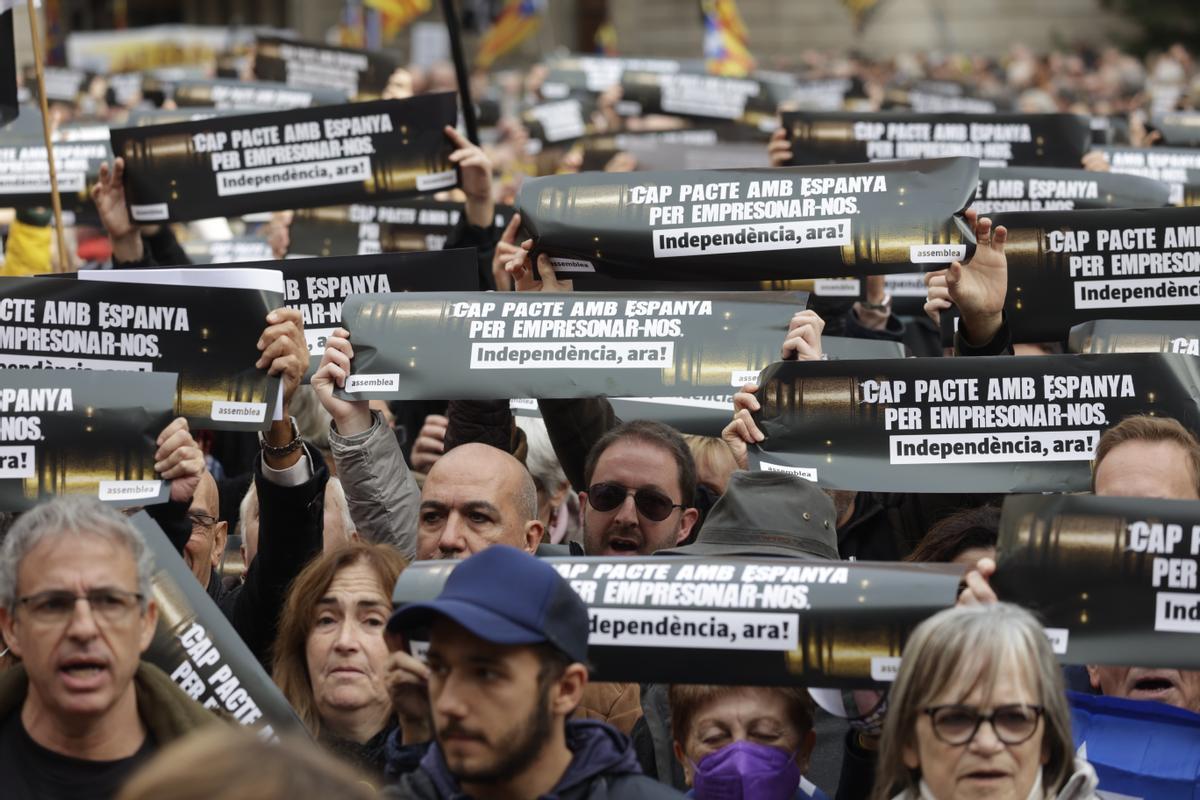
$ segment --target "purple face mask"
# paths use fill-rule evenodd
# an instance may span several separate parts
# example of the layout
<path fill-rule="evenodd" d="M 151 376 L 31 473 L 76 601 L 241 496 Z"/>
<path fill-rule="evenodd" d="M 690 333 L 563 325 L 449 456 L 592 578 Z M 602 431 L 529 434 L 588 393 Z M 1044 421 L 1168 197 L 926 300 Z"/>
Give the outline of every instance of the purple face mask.
<path fill-rule="evenodd" d="M 799 785 L 802 775 L 793 755 L 775 747 L 739 740 L 704 757 L 696 764 L 693 781 L 695 797 L 699 800 L 791 800 Z"/>

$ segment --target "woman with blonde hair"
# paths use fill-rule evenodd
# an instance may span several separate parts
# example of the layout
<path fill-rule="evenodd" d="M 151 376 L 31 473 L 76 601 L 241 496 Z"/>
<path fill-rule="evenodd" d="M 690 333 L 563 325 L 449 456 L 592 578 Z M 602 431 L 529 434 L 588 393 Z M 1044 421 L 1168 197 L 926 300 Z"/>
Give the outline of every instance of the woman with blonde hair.
<path fill-rule="evenodd" d="M 289 588 L 274 649 L 273 678 L 313 736 L 325 747 L 355 765 L 380 777 L 383 772 L 387 737 L 398 726 L 384 677 L 389 652 L 383 634 L 392 609 L 390 597 L 395 583 L 407 562 L 390 546 L 357 541 L 318 556 L 303 569 Z"/>
<path fill-rule="evenodd" d="M 965 800 L 973 798 L 1016 800 L 1083 800 L 1096 797 L 1097 775 L 1086 761 L 1074 757 L 1069 711 L 1061 673 L 1042 627 L 1029 612 L 1009 603 L 948 608 L 920 624 L 908 640 L 897 678 L 889 694 L 889 707 L 882 737 L 874 797 L 878 800 Z"/>

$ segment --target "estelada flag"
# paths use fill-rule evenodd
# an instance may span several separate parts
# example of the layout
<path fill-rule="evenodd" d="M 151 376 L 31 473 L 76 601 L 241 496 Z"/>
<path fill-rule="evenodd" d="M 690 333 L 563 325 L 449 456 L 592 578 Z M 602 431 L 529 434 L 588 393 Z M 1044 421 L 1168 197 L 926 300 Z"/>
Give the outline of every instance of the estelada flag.
<path fill-rule="evenodd" d="M 736 0 L 702 0 L 701 5 L 705 24 L 704 51 L 708 72 L 715 74 L 734 77 L 744 77 L 754 69 L 755 63 L 748 49 L 748 34 L 736 5 Z"/>
<path fill-rule="evenodd" d="M 383 37 L 384 41 L 393 41 L 399 32 L 417 18 L 429 11 L 431 7 L 431 0 L 364 0 L 365 5 L 380 12 L 382 17 Z"/>
<path fill-rule="evenodd" d="M 476 66 L 485 69 L 489 68 L 495 60 L 511 50 L 538 28 L 542 19 L 543 2 L 539 0 L 508 0 L 491 26 L 482 37 L 476 61 Z"/>

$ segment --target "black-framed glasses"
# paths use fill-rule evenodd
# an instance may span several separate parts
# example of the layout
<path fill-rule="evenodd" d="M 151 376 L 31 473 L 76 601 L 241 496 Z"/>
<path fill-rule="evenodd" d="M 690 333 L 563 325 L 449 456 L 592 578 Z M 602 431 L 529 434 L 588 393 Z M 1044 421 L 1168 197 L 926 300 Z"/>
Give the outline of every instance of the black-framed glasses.
<path fill-rule="evenodd" d="M 193 528 L 198 528 L 209 529 L 216 525 L 219 520 L 215 517 L 207 514 L 196 512 L 188 512 L 186 517 L 191 521 Z"/>
<path fill-rule="evenodd" d="M 17 603 L 25 608 L 33 621 L 46 625 L 63 625 L 72 618 L 79 600 L 86 600 L 93 614 L 107 623 L 123 623 L 132 611 L 142 603 L 145 595 L 135 592 L 129 592 L 113 588 L 97 588 L 80 595 L 68 590 L 50 590 L 19 598 Z"/>
<path fill-rule="evenodd" d="M 1006 745 L 1019 745 L 1031 738 L 1037 730 L 1039 720 L 1044 712 L 1044 706 L 1027 704 L 1009 704 L 995 707 L 990 714 L 983 714 L 977 707 L 957 704 L 925 708 L 923 712 L 930 716 L 935 736 L 944 743 L 952 745 L 964 745 L 973 740 L 984 720 L 990 723 L 997 738 Z"/>
<path fill-rule="evenodd" d="M 588 491 L 588 502 L 596 511 L 605 512 L 612 511 L 621 505 L 629 495 L 633 495 L 635 506 L 640 514 L 650 520 L 656 522 L 664 520 L 677 508 L 686 508 L 683 504 L 673 503 L 668 496 L 656 490 L 647 488 L 631 489 L 614 482 L 605 482 L 592 485 Z"/>

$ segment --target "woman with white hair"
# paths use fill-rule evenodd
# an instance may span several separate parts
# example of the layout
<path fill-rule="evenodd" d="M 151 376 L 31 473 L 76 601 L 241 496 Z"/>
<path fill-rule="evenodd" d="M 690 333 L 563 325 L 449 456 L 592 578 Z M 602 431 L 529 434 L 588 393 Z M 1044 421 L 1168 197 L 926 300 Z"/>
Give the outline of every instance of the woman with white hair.
<path fill-rule="evenodd" d="M 881 743 L 874 796 L 878 800 L 966 800 L 973 797 L 1015 800 L 1085 800 L 1096 797 L 1097 776 L 1088 762 L 1074 757 L 1069 711 L 1061 673 L 1042 627 L 1029 612 L 1008 603 L 950 608 L 930 618 L 915 629 L 905 648 L 899 674 L 889 694 L 889 708 Z"/>

